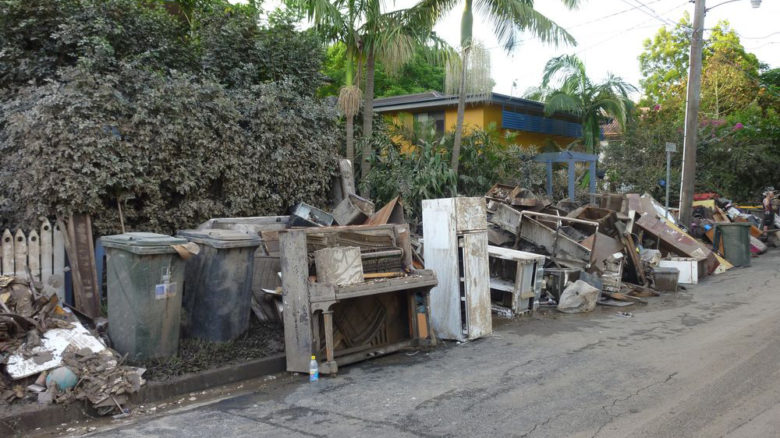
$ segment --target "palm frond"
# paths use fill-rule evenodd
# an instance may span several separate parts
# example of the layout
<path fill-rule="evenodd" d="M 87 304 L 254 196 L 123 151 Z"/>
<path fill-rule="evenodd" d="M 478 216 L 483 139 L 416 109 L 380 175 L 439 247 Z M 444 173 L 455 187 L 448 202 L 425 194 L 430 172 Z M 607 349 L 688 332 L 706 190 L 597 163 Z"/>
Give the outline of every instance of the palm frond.
<path fill-rule="evenodd" d="M 582 116 L 582 107 L 578 98 L 570 94 L 558 91 L 554 91 L 547 96 L 545 102 L 545 114 L 550 115 L 559 112 L 572 114 L 578 116 Z"/>
<path fill-rule="evenodd" d="M 519 41 L 519 37 L 522 32 L 527 32 L 545 43 L 551 43 L 555 45 L 564 44 L 576 44 L 574 37 L 553 21 L 534 9 L 532 0 L 475 0 L 476 10 L 485 17 L 492 22 L 496 37 L 506 50 L 512 50 Z"/>

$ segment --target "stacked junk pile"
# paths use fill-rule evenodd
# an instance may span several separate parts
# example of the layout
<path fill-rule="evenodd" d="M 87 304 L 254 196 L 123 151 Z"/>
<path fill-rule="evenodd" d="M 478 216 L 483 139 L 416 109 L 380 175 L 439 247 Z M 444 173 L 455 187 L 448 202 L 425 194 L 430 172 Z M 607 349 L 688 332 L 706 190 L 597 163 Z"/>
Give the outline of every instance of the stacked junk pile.
<path fill-rule="evenodd" d="M 20 398 L 43 403 L 87 400 L 98 414 L 125 414 L 129 396 L 144 384 L 144 369 L 127 365 L 177 356 L 181 337 L 216 343 L 233 341 L 249 330 L 251 317 L 282 325 L 287 371 L 308 373 L 314 359 L 321 374 L 335 373 L 343 365 L 412 347 L 435 345 L 440 338 L 464 342 L 491 334 L 493 314 L 508 318 L 546 307 L 569 313 L 592 311 L 597 305 L 628 306 L 646 302 L 646 297 L 677 291 L 680 284 L 695 284 L 704 276 L 749 264 L 751 257 L 766 250 L 753 216 L 718 198 L 696 201 L 696 219 L 689 234 L 649 195 L 594 195 L 586 206 L 563 200 L 556 204 L 523 188 L 496 184 L 484 197 L 424 200 L 422 204 L 422 236 L 409 229 L 398 197 L 377 211 L 371 201 L 355 194 L 351 162 L 342 159 L 334 183 L 330 213 L 301 202 L 286 216 L 215 218 L 175 236 L 136 232 L 100 237 L 96 256 L 89 218 L 71 219 L 65 243 L 72 273 L 73 306 L 63 305 L 62 296 L 30 274 L 0 278 L 0 394 L 6 403 Z M 100 295 L 105 278 L 107 320 L 101 317 Z"/>
<path fill-rule="evenodd" d="M 592 311 L 596 305 L 623 306 L 647 302 L 644 298 L 664 292 L 676 292 L 681 284 L 695 284 L 704 276 L 722 273 L 736 266 L 749 266 L 750 258 L 766 251 L 767 245 L 758 238 L 762 233 L 757 226 L 762 219 L 739 210 L 726 199 L 699 199 L 694 204 L 694 220 L 688 231 L 678 225 L 673 215 L 648 194 L 608 194 L 592 195 L 590 204 L 581 205 L 565 200 L 554 205 L 550 200 L 519 187 L 496 185 L 486 194 L 490 243 L 505 248 L 511 248 L 545 256 L 542 291 L 534 307 L 554 306 L 562 312 Z M 776 245 L 778 236 L 776 231 L 768 234 L 768 243 Z"/>
<path fill-rule="evenodd" d="M 93 414 L 127 416 L 132 393 L 140 391 L 146 369 L 127 364 L 157 364 L 179 355 L 181 339 L 218 343 L 234 341 L 249 331 L 252 314 L 269 330 L 282 330 L 288 371 L 308 373 L 313 356 L 317 358 L 320 374 L 337 373 L 339 366 L 407 348 L 436 344 L 431 318 L 431 289 L 438 284 L 436 275 L 423 267 L 418 242 L 412 238 L 399 198 L 376 211 L 373 202 L 356 195 L 349 161 L 340 161 L 341 175 L 334 179 L 333 207 L 330 213 L 301 202 L 286 216 L 212 218 L 194 229 L 178 231 L 175 236 L 144 232 L 127 232 L 93 240 L 88 216 L 72 217 L 59 227 L 75 232 L 64 240 L 70 265 L 67 283 L 72 292 L 67 306 L 58 293 L 27 276 L 0 278 L 0 404 L 20 400 L 43 404 L 87 400 Z M 101 317 L 100 295 L 104 282 L 106 319 Z"/>

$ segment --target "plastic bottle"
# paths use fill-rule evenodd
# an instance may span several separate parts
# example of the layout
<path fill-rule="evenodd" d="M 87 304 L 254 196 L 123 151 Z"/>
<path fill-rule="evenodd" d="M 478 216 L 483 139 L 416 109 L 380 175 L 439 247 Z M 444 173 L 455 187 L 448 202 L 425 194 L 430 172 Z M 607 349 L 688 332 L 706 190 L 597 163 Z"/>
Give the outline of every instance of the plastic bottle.
<path fill-rule="evenodd" d="M 311 357 L 309 373 L 309 380 L 310 382 L 314 382 L 318 381 L 319 376 L 319 372 L 318 365 L 316 358 L 313 354 Z"/>

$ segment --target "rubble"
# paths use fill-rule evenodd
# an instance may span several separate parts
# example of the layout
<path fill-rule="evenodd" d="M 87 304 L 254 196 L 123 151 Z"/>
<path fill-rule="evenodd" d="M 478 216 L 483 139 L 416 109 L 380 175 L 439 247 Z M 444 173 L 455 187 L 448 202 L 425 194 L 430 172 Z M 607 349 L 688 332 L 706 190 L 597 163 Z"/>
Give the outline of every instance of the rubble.
<path fill-rule="evenodd" d="M 0 301 L 3 312 L 0 316 L 0 361 L 6 374 L 0 375 L 0 402 L 11 403 L 18 399 L 32 401 L 42 404 L 55 403 L 67 403 L 74 400 L 86 400 L 103 416 L 120 410 L 130 394 L 138 391 L 143 384 L 143 369 L 122 365 L 122 358 L 114 351 L 108 348 L 101 338 L 89 331 L 69 309 L 59 306 L 56 294 L 47 293 L 38 284 L 15 277 L 1 276 L 0 281 Z"/>

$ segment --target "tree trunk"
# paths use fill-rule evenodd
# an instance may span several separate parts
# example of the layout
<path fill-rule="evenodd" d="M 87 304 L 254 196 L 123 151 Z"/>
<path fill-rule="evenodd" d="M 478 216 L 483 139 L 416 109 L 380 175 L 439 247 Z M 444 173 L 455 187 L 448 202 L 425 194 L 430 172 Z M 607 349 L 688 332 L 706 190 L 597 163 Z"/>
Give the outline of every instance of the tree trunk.
<path fill-rule="evenodd" d="M 354 116 L 350 115 L 346 115 L 346 159 L 349 160 L 354 169 Z"/>
<path fill-rule="evenodd" d="M 365 71 L 366 75 L 365 86 L 365 97 L 363 113 L 363 137 L 361 167 L 361 179 L 365 179 L 370 171 L 371 167 L 369 159 L 372 152 L 370 140 L 373 132 L 373 111 L 374 89 L 375 57 L 373 52 L 369 52 L 366 59 L 366 64 Z M 366 198 L 370 198 L 370 192 L 368 187 L 364 186 L 360 191 L 361 195 Z"/>
<path fill-rule="evenodd" d="M 466 75 L 469 50 L 466 47 L 463 51 L 459 92 L 459 97 L 457 111 L 457 119 L 451 161 L 451 166 L 456 178 L 458 174 L 459 158 L 462 138 L 465 108 L 466 92 Z"/>

